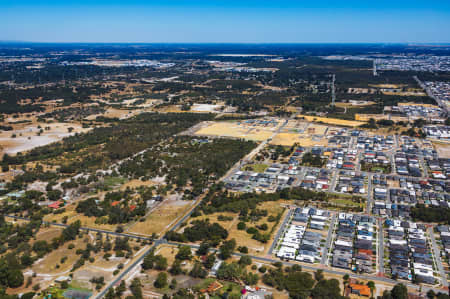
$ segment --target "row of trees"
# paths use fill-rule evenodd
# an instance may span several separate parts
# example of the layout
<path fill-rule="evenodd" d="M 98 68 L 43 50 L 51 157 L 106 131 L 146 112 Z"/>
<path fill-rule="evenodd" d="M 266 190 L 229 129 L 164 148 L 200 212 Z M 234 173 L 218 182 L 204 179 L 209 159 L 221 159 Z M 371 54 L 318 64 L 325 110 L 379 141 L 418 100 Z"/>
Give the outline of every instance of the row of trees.
<path fill-rule="evenodd" d="M 446 208 L 431 206 L 426 206 L 422 204 L 417 204 L 416 207 L 412 207 L 410 213 L 411 217 L 416 221 L 419 221 L 437 223 L 450 224 L 450 209 Z"/>

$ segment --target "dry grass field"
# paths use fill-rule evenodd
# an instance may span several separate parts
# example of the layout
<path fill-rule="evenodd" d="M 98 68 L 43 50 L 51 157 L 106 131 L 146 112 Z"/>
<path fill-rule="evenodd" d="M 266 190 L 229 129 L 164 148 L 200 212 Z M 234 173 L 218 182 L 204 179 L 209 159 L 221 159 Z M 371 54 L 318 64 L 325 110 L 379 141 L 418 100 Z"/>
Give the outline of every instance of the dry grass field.
<path fill-rule="evenodd" d="M 193 202 L 189 201 L 178 200 L 172 199 L 166 199 L 150 213 L 147 217 L 144 222 L 137 222 L 130 227 L 126 230 L 131 233 L 150 235 L 154 233 L 161 235 L 180 217 L 192 206 Z"/>
<path fill-rule="evenodd" d="M 335 105 L 338 107 L 344 108 L 361 107 L 368 106 L 376 104 L 375 102 L 371 101 L 365 101 L 362 103 L 351 103 L 337 102 Z"/>
<path fill-rule="evenodd" d="M 113 118 L 126 119 L 147 111 L 152 111 L 148 108 L 144 109 L 138 109 L 130 110 L 126 109 L 108 108 L 104 113 L 100 114 L 91 115 L 85 118 L 88 120 L 93 120 L 98 116 L 103 116 L 109 118 Z"/>
<path fill-rule="evenodd" d="M 68 242 L 62 246 L 48 254 L 43 258 L 34 263 L 32 267 L 33 272 L 35 272 L 41 275 L 47 274 L 48 275 L 67 275 L 72 268 L 74 263 L 79 259 L 79 255 L 75 254 L 77 249 L 83 249 L 87 246 L 83 241 L 83 239 L 78 239 L 72 242 Z M 68 248 L 69 244 L 74 244 L 76 248 L 70 249 Z M 67 260 L 63 263 L 60 262 L 63 257 L 67 257 Z"/>
<path fill-rule="evenodd" d="M 426 93 L 418 91 L 412 91 L 398 92 L 386 91 L 382 91 L 383 94 L 387 95 L 404 96 L 426 96 Z"/>
<path fill-rule="evenodd" d="M 65 206 L 66 212 L 59 214 L 49 214 L 44 217 L 45 221 L 53 222 L 62 223 L 64 217 L 66 216 L 68 217 L 67 224 L 70 224 L 78 220 L 80 220 L 82 227 L 86 227 L 102 229 L 107 230 L 114 231 L 117 225 L 103 224 L 99 224 L 95 223 L 96 217 L 88 217 L 78 213 L 75 210 L 77 204 L 72 204 Z"/>

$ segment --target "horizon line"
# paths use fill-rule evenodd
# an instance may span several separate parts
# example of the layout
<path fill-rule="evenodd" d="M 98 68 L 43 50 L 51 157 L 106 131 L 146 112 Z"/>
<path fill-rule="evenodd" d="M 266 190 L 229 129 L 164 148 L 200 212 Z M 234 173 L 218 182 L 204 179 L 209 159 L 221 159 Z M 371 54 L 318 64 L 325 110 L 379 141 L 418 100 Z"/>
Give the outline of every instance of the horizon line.
<path fill-rule="evenodd" d="M 97 42 L 75 41 L 33 41 L 11 40 L 0 40 L 0 43 L 6 44 L 10 43 L 33 44 L 107 44 L 121 44 L 144 45 L 157 44 L 161 45 L 166 44 L 173 44 L 184 45 L 188 44 L 197 45 L 244 45 L 312 45 L 329 44 L 368 45 L 407 45 L 411 46 L 420 45 L 433 45 L 450 46 L 450 42 L 380 42 L 339 42 L 335 41 L 313 42 L 130 42 Z"/>

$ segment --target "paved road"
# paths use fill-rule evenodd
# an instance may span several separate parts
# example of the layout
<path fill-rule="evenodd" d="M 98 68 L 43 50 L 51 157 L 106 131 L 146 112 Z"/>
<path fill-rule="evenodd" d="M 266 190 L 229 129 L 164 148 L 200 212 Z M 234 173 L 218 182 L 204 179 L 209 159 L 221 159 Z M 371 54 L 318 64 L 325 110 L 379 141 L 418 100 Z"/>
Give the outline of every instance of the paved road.
<path fill-rule="evenodd" d="M 332 177 L 332 178 L 329 188 L 329 192 L 334 192 L 336 187 L 338 172 L 338 170 L 336 169 L 334 170 L 333 170 L 331 175 Z"/>
<path fill-rule="evenodd" d="M 368 187 L 367 193 L 368 193 L 367 197 L 367 201 L 366 212 L 369 213 L 370 213 L 372 206 L 373 195 L 372 184 L 373 174 L 369 174 L 368 177 Z"/>
<path fill-rule="evenodd" d="M 422 167 L 423 171 L 425 177 L 429 177 L 428 169 L 427 164 L 424 160 L 423 155 L 421 154 L 419 155 L 417 156 L 419 156 L 419 160 Z"/>
<path fill-rule="evenodd" d="M 431 241 L 432 245 L 433 254 L 435 258 L 436 263 L 441 277 L 441 282 L 444 286 L 448 287 L 448 283 L 446 274 L 443 267 L 440 254 L 440 251 L 436 242 L 434 234 L 433 227 L 428 227 L 428 233 L 430 236 Z"/>
<path fill-rule="evenodd" d="M 328 259 L 328 255 L 329 249 L 331 245 L 334 228 L 336 220 L 336 214 L 334 213 L 330 222 L 329 227 L 327 238 L 325 246 L 323 250 L 321 262 L 322 265 L 327 265 Z"/>
<path fill-rule="evenodd" d="M 384 242 L 383 227 L 383 223 L 382 219 L 378 218 L 377 220 L 378 224 L 378 236 L 377 234 L 378 242 L 378 248 L 377 246 L 378 251 L 377 256 L 378 254 L 378 269 L 379 273 L 384 273 Z"/>
<path fill-rule="evenodd" d="M 282 224 L 276 234 L 274 240 L 271 245 L 269 249 L 268 254 L 272 254 L 273 250 L 277 244 L 280 237 L 283 232 L 284 232 L 285 228 L 286 225 L 289 220 L 294 212 L 294 209 L 290 209 L 288 213 L 284 219 Z"/>
<path fill-rule="evenodd" d="M 104 297 L 109 289 L 115 285 L 123 279 L 129 272 L 131 270 L 143 261 L 144 257 L 154 248 L 162 243 L 161 240 L 158 240 L 148 249 L 137 259 L 129 266 L 123 271 L 115 278 L 99 293 L 95 296 L 92 298 L 97 299 L 99 299 Z"/>

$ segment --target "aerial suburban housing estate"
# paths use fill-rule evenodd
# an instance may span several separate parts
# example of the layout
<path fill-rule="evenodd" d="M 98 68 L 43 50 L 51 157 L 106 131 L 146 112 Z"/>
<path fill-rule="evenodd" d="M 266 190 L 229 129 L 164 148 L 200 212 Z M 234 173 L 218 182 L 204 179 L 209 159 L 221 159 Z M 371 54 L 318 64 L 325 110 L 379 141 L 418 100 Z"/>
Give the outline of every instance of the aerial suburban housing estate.
<path fill-rule="evenodd" d="M 383 64 L 376 63 L 377 73 L 361 69 L 375 67 L 366 58 L 347 56 L 320 55 L 294 54 L 279 48 L 274 56 L 257 47 L 236 46 L 230 54 L 222 54 L 221 48 L 202 48 L 195 58 L 180 56 L 178 46 L 170 47 L 172 55 L 161 56 L 156 49 L 143 47 L 136 58 L 126 45 L 116 48 L 122 58 L 94 46 L 79 46 L 78 51 L 59 44 L 50 53 L 32 47 L 31 54 L 21 54 L 7 45 L 0 47 L 1 63 L 1 163 L 0 184 L 3 231 L 2 266 L 16 278 L 2 282 L 11 296 L 37 296 L 41 298 L 121 298 L 141 292 L 143 297 L 170 296 L 180 298 L 230 295 L 243 298 L 294 297 L 297 291 L 280 284 L 281 279 L 308 279 L 312 283 L 303 290 L 313 298 L 317 292 L 339 290 L 339 296 L 383 296 L 400 288 L 412 296 L 448 291 L 450 239 L 450 147 L 447 134 L 449 123 L 444 97 L 431 87 L 427 68 L 406 67 L 403 63 L 431 63 L 434 59 L 397 61 L 386 52 Z M 446 81 L 446 70 L 433 70 L 433 76 Z M 314 68 L 329 65 L 325 73 Z M 297 71 L 282 77 L 294 65 Z M 306 46 L 292 46 L 297 52 Z M 321 287 L 325 283 L 334 287 Z"/>

